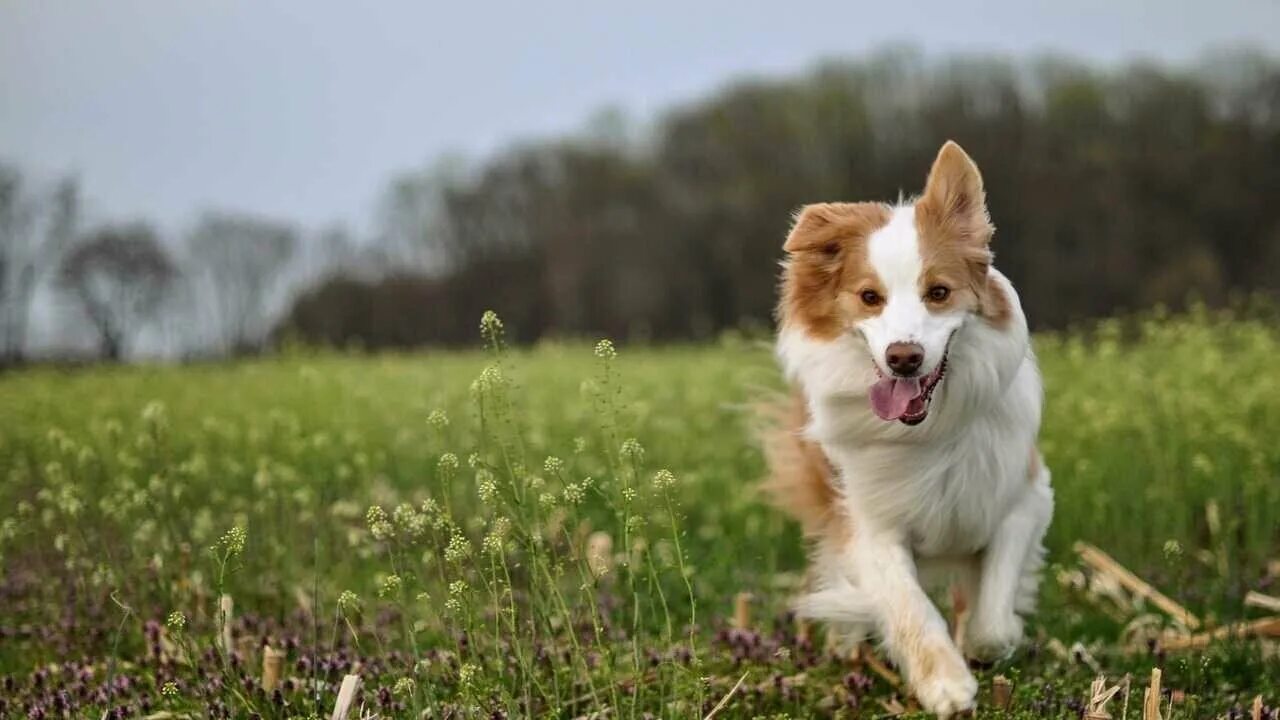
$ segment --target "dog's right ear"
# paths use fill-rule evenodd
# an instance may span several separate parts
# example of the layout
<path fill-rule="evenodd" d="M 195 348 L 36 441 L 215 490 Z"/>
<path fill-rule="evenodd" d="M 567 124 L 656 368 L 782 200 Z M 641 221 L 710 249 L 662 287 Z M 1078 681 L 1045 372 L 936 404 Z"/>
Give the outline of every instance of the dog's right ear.
<path fill-rule="evenodd" d="M 797 212 L 791 229 L 783 246 L 784 252 L 793 253 L 811 251 L 820 251 L 830 254 L 839 252 L 839 238 L 832 231 L 832 227 L 838 216 L 838 205 L 831 203 L 818 203 L 804 206 Z"/>
<path fill-rule="evenodd" d="M 805 205 L 796 215 L 794 223 L 782 249 L 790 254 L 804 253 L 819 254 L 828 258 L 836 258 L 848 244 L 868 237 L 876 230 L 889 222 L 892 210 L 887 204 L 870 202 L 835 202 Z"/>

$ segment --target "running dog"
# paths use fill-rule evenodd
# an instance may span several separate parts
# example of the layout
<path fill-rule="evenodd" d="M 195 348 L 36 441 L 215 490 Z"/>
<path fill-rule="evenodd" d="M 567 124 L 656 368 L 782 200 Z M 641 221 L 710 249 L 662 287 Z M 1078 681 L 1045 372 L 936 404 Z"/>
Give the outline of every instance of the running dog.
<path fill-rule="evenodd" d="M 809 204 L 799 211 L 785 243 L 776 352 L 794 393 L 786 421 L 772 431 L 765 444 L 771 473 L 767 485 L 776 503 L 796 517 L 813 545 L 809 592 L 796 602 L 799 615 L 825 621 L 845 643 L 878 636 L 925 710 L 945 717 L 974 707 L 977 686 L 964 655 L 991 660 L 1011 653 L 1023 636 L 1023 615 L 1033 609 L 1043 556 L 1042 540 L 1054 508 L 1049 474 L 1036 447 L 1042 404 L 1042 386 L 1019 299 L 1009 280 L 992 266 L 992 232 L 980 170 L 959 145 L 947 141 L 935 159 L 922 194 L 911 201 Z M 964 616 L 955 637 L 925 590 L 948 582 Z"/>

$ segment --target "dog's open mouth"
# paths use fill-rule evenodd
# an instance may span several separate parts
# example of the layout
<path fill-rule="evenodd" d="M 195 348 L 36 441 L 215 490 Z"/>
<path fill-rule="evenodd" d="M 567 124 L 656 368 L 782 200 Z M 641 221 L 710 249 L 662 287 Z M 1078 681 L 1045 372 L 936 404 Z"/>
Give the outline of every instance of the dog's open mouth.
<path fill-rule="evenodd" d="M 946 372 L 948 357 L 945 353 L 936 368 L 926 376 L 909 378 L 886 376 L 877 369 L 878 381 L 870 387 L 869 397 L 873 411 L 882 419 L 887 421 L 898 420 L 907 425 L 917 425 L 926 419 L 932 394 Z"/>

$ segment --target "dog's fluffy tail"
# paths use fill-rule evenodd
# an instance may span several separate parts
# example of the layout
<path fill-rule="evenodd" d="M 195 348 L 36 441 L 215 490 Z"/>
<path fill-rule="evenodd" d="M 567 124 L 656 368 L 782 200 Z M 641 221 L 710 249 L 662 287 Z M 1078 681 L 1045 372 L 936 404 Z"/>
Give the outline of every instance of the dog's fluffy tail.
<path fill-rule="evenodd" d="M 780 397 L 762 405 L 760 434 L 769 474 L 762 486 L 772 503 L 798 520 L 806 537 L 816 541 L 829 540 L 833 534 L 841 531 L 846 523 L 839 492 L 836 487 L 833 468 L 819 445 L 804 436 L 809 417 L 804 395 L 794 390 L 789 397 Z"/>
<path fill-rule="evenodd" d="M 796 389 L 789 397 L 777 397 L 760 408 L 760 435 L 769 473 L 762 486 L 772 503 L 798 520 L 806 537 L 810 540 L 816 563 L 824 564 L 821 558 L 842 552 L 852 532 L 835 470 L 820 446 L 805 435 L 810 419 L 804 394 Z M 794 600 L 793 607 L 799 616 L 831 623 L 841 643 L 857 643 L 875 623 L 875 615 L 865 596 L 843 578 L 810 574 L 808 591 Z"/>

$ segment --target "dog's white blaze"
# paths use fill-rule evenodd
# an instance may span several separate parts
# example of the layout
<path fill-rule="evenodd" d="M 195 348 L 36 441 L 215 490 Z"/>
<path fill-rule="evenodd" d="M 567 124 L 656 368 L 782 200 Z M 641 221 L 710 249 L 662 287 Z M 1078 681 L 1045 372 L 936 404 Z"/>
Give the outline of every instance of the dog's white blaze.
<path fill-rule="evenodd" d="M 923 263 L 919 250 L 913 206 L 898 206 L 893 209 L 889 222 L 870 236 L 868 243 L 868 258 L 889 292 L 909 290 L 914 287 L 923 268 Z"/>
<path fill-rule="evenodd" d="M 930 311 L 922 297 L 920 281 L 924 268 L 914 216 L 914 206 L 894 207 L 890 222 L 870 236 L 868 243 L 868 261 L 884 286 L 886 304 L 879 315 L 859 321 L 858 328 L 866 339 L 873 358 L 883 373 L 890 374 L 885 362 L 885 354 L 889 345 L 896 342 L 919 343 L 924 349 L 925 358 L 920 373 L 927 374 L 935 369 L 946 351 L 946 344 L 952 333 L 964 320 L 963 312 L 937 313 Z"/>

